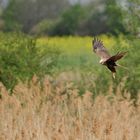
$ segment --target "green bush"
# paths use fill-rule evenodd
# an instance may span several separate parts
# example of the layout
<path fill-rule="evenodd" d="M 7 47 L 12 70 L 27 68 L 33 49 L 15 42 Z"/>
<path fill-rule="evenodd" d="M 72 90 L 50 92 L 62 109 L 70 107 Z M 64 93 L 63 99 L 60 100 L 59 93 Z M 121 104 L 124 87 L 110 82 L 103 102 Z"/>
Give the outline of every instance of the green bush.
<path fill-rule="evenodd" d="M 13 33 L 5 34 L 1 33 L 0 36 L 0 41 L 1 39 L 0 46 L 0 81 L 9 89 L 13 89 L 13 88 L 19 80 L 22 80 L 23 81 L 31 79 L 33 75 L 37 75 L 40 77 L 41 77 L 47 73 L 50 73 L 50 70 L 55 64 L 57 60 L 58 59 L 53 59 L 59 55 L 59 52 L 56 50 L 52 50 L 49 47 L 41 48 L 36 45 L 36 39 L 21 33 Z"/>

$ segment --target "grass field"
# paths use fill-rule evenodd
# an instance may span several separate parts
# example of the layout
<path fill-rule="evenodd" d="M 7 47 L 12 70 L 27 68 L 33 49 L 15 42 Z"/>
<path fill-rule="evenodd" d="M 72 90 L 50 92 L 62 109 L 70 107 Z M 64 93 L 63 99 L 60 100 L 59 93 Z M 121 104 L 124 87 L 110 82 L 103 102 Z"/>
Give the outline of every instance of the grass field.
<path fill-rule="evenodd" d="M 0 85 L 0 140 L 139 140 L 140 136 L 139 132 L 140 128 L 140 69 L 139 58 L 140 51 L 139 47 L 140 41 L 136 38 L 121 35 L 117 37 L 104 35 L 98 37 L 103 40 L 105 46 L 111 54 L 117 53 L 119 51 L 128 51 L 127 55 L 118 63 L 125 66 L 130 70 L 118 68 L 117 71 L 116 79 L 114 80 L 109 70 L 99 64 L 99 59 L 92 51 L 92 37 L 80 37 L 76 36 L 58 37 L 42 37 L 35 40 L 30 37 L 20 33 L 8 34 L 0 33 Z"/>

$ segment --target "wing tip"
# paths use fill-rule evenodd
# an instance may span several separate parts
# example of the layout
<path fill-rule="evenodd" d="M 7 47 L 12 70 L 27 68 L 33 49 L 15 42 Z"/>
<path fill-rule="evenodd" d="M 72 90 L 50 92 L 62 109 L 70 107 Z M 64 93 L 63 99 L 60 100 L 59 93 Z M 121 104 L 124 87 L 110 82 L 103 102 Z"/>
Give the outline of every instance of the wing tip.
<path fill-rule="evenodd" d="M 98 41 L 99 42 L 103 44 L 102 40 L 100 40 L 98 36 L 94 36 L 92 41 L 93 43 L 93 44 Z"/>
<path fill-rule="evenodd" d="M 93 49 L 94 53 L 98 47 L 99 48 L 102 49 L 100 48 L 104 49 L 103 41 L 98 38 L 98 36 L 94 36 L 93 38 L 94 38 L 92 41 Z"/>

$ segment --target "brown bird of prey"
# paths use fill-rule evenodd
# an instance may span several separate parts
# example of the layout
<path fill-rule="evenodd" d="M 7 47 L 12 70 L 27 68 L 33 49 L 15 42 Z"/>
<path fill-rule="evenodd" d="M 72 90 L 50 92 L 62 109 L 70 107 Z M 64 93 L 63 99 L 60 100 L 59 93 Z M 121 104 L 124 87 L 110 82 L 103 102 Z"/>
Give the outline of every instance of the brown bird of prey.
<path fill-rule="evenodd" d="M 119 66 L 120 66 L 122 65 L 116 64 L 116 60 L 117 61 L 123 57 L 126 53 L 127 52 L 120 52 L 115 55 L 111 56 L 110 55 L 104 46 L 102 41 L 97 38 L 94 38 L 93 42 L 92 40 L 93 47 L 93 51 L 101 58 L 100 63 L 101 64 L 107 66 L 107 67 L 112 73 L 113 78 L 115 78 L 116 68 L 114 67 Z"/>

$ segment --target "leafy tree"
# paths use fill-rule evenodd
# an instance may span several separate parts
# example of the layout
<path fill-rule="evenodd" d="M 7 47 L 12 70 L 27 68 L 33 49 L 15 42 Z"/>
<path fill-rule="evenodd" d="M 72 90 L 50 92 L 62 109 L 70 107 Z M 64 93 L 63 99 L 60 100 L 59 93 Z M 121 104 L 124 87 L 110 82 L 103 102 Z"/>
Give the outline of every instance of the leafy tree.
<path fill-rule="evenodd" d="M 41 20 L 46 19 L 50 19 L 58 17 L 61 12 L 67 8 L 69 4 L 67 0 L 10 0 L 10 2 L 8 6 L 4 11 L 3 17 L 5 21 L 7 31 L 8 30 L 16 30 L 18 25 L 24 32 L 29 32 L 33 26 L 40 22 Z"/>
<path fill-rule="evenodd" d="M 86 14 L 84 22 L 82 22 L 82 24 L 79 25 L 81 26 L 80 28 L 83 33 L 80 34 L 89 35 L 96 35 L 104 33 L 110 33 L 114 35 L 118 35 L 120 33 L 118 32 L 126 33 L 125 26 L 124 28 L 123 22 L 123 18 L 122 14 L 121 9 L 117 3 L 116 0 L 101 0 L 97 1 L 94 1 L 85 6 L 84 7 L 86 11 Z M 79 22 L 81 23 L 81 21 Z"/>
<path fill-rule="evenodd" d="M 20 23 L 17 19 L 18 14 L 19 14 L 16 10 L 18 6 L 18 2 L 17 4 L 16 0 L 10 0 L 9 3 L 9 4 L 5 10 L 3 12 L 2 18 L 4 19 L 5 25 L 5 29 L 4 27 L 5 31 L 19 30 L 21 28 L 21 24 Z"/>
<path fill-rule="evenodd" d="M 126 3 L 125 7 L 122 7 L 123 15 L 123 21 L 125 28 L 126 26 L 127 31 L 136 36 L 140 35 L 140 1 L 138 0 L 127 0 Z"/>
<path fill-rule="evenodd" d="M 80 23 L 84 17 L 85 16 L 85 12 L 84 9 L 81 5 L 77 4 L 75 5 L 74 5 L 69 9 L 63 13 L 61 18 L 59 22 L 56 25 L 52 33 L 54 35 L 65 35 L 76 34 L 76 32 L 78 28 Z"/>
<path fill-rule="evenodd" d="M 126 33 L 125 26 L 124 28 L 123 21 L 123 17 L 122 12 L 120 7 L 117 3 L 116 0 L 107 0 L 106 3 L 105 14 L 107 15 L 106 24 L 107 22 L 108 32 L 109 32 L 115 35 L 119 34 L 119 32 Z"/>

